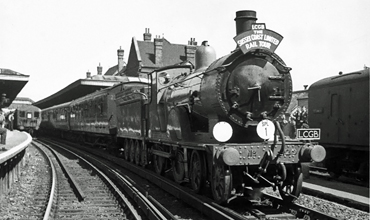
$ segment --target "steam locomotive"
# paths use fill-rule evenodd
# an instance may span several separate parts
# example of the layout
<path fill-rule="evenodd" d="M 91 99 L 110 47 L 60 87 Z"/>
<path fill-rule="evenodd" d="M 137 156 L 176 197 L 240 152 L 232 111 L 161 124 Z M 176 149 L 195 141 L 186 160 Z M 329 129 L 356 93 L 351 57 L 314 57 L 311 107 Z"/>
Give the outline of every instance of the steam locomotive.
<path fill-rule="evenodd" d="M 196 50 L 195 65 L 187 61 L 157 69 L 150 73 L 146 79 L 136 78 L 96 92 L 68 103 L 43 109 L 41 128 L 75 140 L 81 140 L 92 145 L 103 145 L 112 150 L 120 150 L 124 159 L 143 166 L 151 165 L 157 174 L 163 175 L 165 171 L 172 168 L 173 180 L 179 183 L 189 183 L 194 191 L 199 194 L 209 182 L 214 200 L 220 204 L 228 202 L 231 198 L 244 195 L 246 188 L 272 187 L 278 189 L 282 198 L 290 202 L 296 199 L 301 191 L 303 174 L 301 168 L 301 162 L 322 161 L 325 156 L 324 148 L 306 141 L 296 140 L 286 140 L 277 119 L 286 111 L 292 96 L 292 84 L 290 69 L 274 51 L 282 40 L 282 36 L 275 32 L 267 29 L 265 24 L 256 22 L 256 11 L 237 11 L 236 20 L 237 35 L 234 39 L 238 47 L 228 55 L 216 59 L 214 50 L 206 41 Z"/>

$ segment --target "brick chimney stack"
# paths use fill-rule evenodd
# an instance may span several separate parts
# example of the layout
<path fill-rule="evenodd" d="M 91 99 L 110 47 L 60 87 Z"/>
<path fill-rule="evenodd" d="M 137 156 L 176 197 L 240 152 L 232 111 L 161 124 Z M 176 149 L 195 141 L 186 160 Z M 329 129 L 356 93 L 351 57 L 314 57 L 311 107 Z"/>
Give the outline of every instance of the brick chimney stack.
<path fill-rule="evenodd" d="M 155 60 L 155 64 L 161 66 L 163 63 L 162 57 L 163 55 L 163 38 L 160 38 L 160 36 L 157 36 L 154 40 L 154 48 Z"/>
<path fill-rule="evenodd" d="M 121 49 L 121 46 L 120 49 L 117 50 L 118 60 L 118 73 L 123 69 L 124 63 L 123 56 L 124 58 L 124 50 Z"/>
<path fill-rule="evenodd" d="M 191 38 L 189 42 L 188 40 L 188 44 L 185 48 L 186 56 L 186 60 L 187 60 L 194 64 L 195 62 L 195 56 L 197 41 L 196 43 L 195 38 Z"/>
<path fill-rule="evenodd" d="M 99 62 L 99 66 L 97 68 L 97 75 L 102 75 L 102 68 Z"/>
<path fill-rule="evenodd" d="M 149 30 L 149 28 L 145 28 L 145 33 L 143 35 L 144 41 L 149 41 L 150 43 L 151 39 L 151 34 Z"/>

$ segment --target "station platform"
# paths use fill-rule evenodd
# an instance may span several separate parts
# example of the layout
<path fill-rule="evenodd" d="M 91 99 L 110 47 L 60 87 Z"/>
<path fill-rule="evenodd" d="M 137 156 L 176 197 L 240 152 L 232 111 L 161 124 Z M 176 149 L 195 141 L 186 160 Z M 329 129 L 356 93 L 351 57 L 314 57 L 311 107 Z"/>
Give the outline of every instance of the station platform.
<path fill-rule="evenodd" d="M 369 187 L 356 186 L 349 184 L 327 181 L 320 181 L 320 187 L 317 183 L 316 177 L 311 177 L 308 179 L 303 181 L 303 193 L 309 194 L 314 196 L 320 194 L 321 197 L 340 202 L 342 204 L 347 204 L 352 207 L 367 211 L 369 210 L 369 205 L 370 201 L 369 196 Z"/>
<path fill-rule="evenodd" d="M 0 162 L 7 158 L 11 156 L 16 152 L 12 151 L 17 151 L 21 148 L 23 148 L 27 146 L 32 141 L 32 137 L 27 133 L 25 132 L 21 132 L 17 130 L 12 130 L 14 131 L 7 130 L 6 145 L 0 144 Z"/>

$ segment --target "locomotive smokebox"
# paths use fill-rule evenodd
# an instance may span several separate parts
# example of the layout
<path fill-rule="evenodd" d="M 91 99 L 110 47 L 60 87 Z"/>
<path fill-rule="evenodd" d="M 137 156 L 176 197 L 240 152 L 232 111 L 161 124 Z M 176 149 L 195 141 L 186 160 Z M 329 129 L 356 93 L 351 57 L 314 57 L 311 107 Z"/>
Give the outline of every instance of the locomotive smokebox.
<path fill-rule="evenodd" d="M 234 19 L 236 22 L 236 34 L 238 35 L 248 30 L 252 30 L 251 25 L 256 22 L 257 19 L 255 11 L 248 10 L 244 10 L 242 11 L 237 11 L 236 14 L 236 18 Z"/>

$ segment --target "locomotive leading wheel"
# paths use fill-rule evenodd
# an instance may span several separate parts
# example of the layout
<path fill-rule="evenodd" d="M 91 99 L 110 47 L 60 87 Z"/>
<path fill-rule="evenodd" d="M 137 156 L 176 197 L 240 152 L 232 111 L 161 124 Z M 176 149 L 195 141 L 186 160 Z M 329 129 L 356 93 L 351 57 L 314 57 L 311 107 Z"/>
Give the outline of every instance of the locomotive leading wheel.
<path fill-rule="evenodd" d="M 292 202 L 296 200 L 299 196 L 302 190 L 303 174 L 300 167 L 294 167 L 289 169 L 288 168 L 287 176 L 286 180 L 280 185 L 278 187 L 280 195 L 284 201 L 288 202 Z"/>
<path fill-rule="evenodd" d="M 184 182 L 183 181 L 185 174 L 184 161 L 184 157 L 183 152 L 179 151 L 178 150 L 175 157 L 172 161 L 172 169 L 174 180 L 178 183 Z"/>
<path fill-rule="evenodd" d="M 160 175 L 164 175 L 164 166 L 165 160 L 164 158 L 157 155 L 153 155 L 153 164 L 155 172 Z M 155 144 L 154 149 L 154 150 L 158 150 L 163 151 L 163 147 L 161 145 Z"/>
<path fill-rule="evenodd" d="M 232 186 L 232 176 L 230 171 L 226 169 L 224 165 L 219 164 L 215 164 L 213 167 L 212 177 L 212 181 L 211 185 L 213 197 L 216 203 L 221 204 L 222 204 L 226 203 L 229 198 L 231 194 Z"/>
<path fill-rule="evenodd" d="M 129 160 L 130 148 L 129 140 L 127 139 L 125 139 L 124 144 L 124 158 L 127 162 Z"/>
<path fill-rule="evenodd" d="M 205 175 L 206 171 L 204 159 L 202 155 L 196 150 L 195 149 L 192 153 L 191 158 L 191 163 L 190 180 L 191 186 L 193 190 L 197 193 L 200 193 L 203 187 L 204 187 L 205 179 Z"/>

